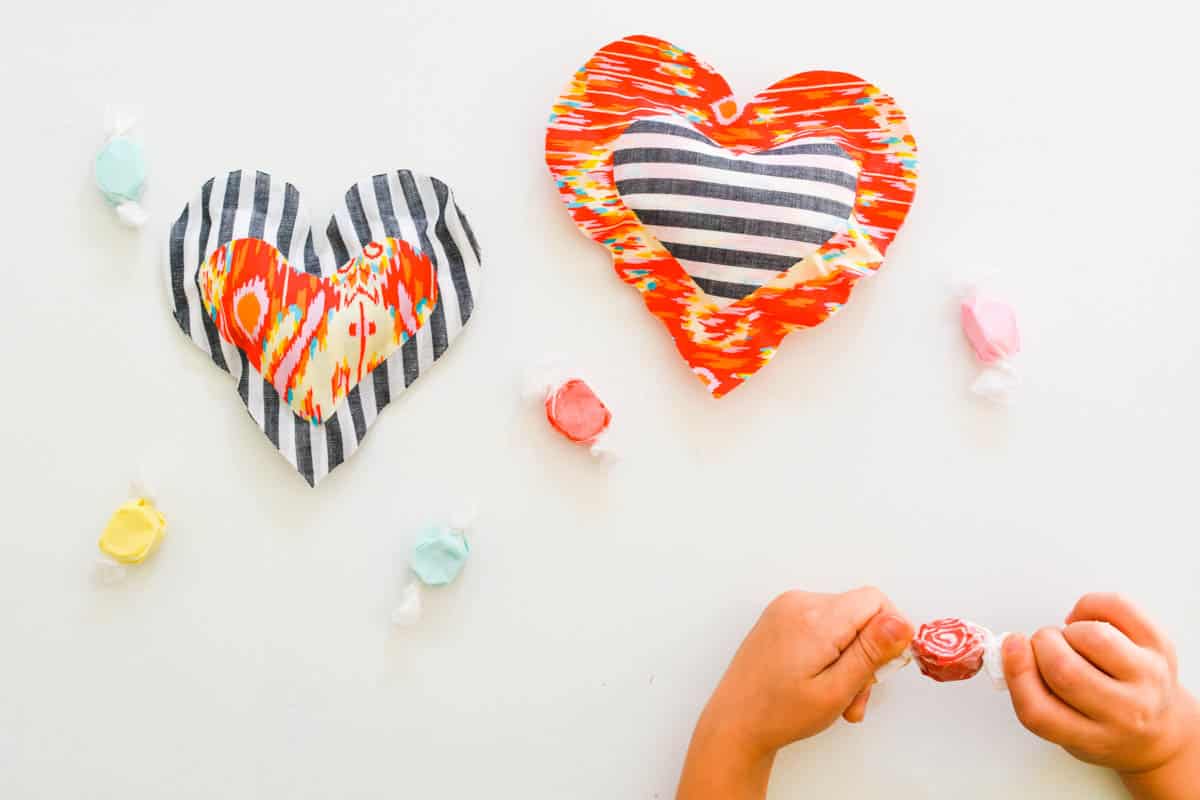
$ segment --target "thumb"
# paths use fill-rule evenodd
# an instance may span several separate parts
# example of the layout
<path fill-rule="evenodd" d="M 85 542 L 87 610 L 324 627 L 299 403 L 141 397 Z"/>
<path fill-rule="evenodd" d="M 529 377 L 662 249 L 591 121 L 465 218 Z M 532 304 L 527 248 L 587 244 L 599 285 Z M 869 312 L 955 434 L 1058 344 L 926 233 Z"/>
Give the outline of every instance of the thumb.
<path fill-rule="evenodd" d="M 1013 708 L 1020 722 L 1037 735 L 1045 737 L 1048 732 L 1039 716 L 1039 712 L 1044 718 L 1047 709 L 1056 705 L 1041 676 L 1031 644 L 1027 638 L 1019 634 L 1009 634 L 1002 647 L 1003 666 Z"/>
<path fill-rule="evenodd" d="M 899 657 L 910 643 L 914 634 L 913 626 L 905 618 L 892 614 L 879 614 L 872 618 L 840 656 L 826 671 L 833 690 L 848 703 L 866 686 L 873 682 L 876 671 L 895 658 Z"/>

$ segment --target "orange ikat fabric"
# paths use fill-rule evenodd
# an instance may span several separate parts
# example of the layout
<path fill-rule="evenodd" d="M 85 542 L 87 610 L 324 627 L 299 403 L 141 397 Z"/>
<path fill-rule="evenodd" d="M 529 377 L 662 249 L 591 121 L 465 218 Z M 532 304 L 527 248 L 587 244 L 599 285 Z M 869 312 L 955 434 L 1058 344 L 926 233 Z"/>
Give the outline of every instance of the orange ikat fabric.
<path fill-rule="evenodd" d="M 417 253 L 408 242 L 392 238 L 365 243 L 361 252 L 328 277 L 310 275 L 291 266 L 279 250 L 262 240 L 245 238 L 220 246 L 199 270 L 201 297 L 221 336 L 247 354 L 249 363 L 269 382 L 300 418 L 321 423 L 366 376 L 412 337 L 426 322 L 438 299 L 434 265 L 428 255 Z"/>
<path fill-rule="evenodd" d="M 579 229 L 611 252 L 617 274 L 640 292 L 647 307 L 667 327 L 684 359 L 716 398 L 725 395 L 770 361 L 786 334 L 824 322 L 847 302 L 858 279 L 876 271 L 912 204 L 917 176 L 916 145 L 903 113 L 890 96 L 852 74 L 826 71 L 802 72 L 771 85 L 739 109 L 726 80 L 692 54 L 653 36 L 633 36 L 604 46 L 579 69 L 553 108 L 546 136 L 546 160 L 560 194 Z"/>

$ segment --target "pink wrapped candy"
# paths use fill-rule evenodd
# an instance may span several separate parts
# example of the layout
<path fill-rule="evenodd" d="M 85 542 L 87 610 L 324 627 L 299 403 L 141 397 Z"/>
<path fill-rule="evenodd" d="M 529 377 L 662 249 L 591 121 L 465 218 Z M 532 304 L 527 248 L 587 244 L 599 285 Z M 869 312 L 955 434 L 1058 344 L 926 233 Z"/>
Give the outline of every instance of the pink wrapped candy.
<path fill-rule="evenodd" d="M 961 321 L 964 334 L 984 368 L 971 387 L 972 392 L 994 401 L 1007 402 L 1013 389 L 1019 384 L 1019 378 L 1011 360 L 1020 350 L 1021 346 L 1015 311 L 1009 304 L 997 299 L 971 291 L 961 303 Z"/>

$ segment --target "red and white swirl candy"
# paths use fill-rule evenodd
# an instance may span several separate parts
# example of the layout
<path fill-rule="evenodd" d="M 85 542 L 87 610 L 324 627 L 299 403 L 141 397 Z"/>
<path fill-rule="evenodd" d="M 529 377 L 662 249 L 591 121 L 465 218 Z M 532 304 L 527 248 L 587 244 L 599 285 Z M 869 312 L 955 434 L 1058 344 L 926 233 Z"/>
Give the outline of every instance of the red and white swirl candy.
<path fill-rule="evenodd" d="M 916 661 L 921 672 L 935 681 L 944 682 L 968 680 L 985 668 L 997 689 L 1006 689 L 1002 660 L 1001 649 L 1006 633 L 998 636 L 985 627 L 956 618 L 943 618 L 921 625 L 905 654 L 878 674 L 876 679 L 902 668 L 912 661 Z"/>
<path fill-rule="evenodd" d="M 983 667 L 985 641 L 991 634 L 979 626 L 956 618 L 943 618 L 920 626 L 911 644 L 913 655 L 922 673 L 936 681 L 945 682 L 965 680 L 975 676 Z"/>

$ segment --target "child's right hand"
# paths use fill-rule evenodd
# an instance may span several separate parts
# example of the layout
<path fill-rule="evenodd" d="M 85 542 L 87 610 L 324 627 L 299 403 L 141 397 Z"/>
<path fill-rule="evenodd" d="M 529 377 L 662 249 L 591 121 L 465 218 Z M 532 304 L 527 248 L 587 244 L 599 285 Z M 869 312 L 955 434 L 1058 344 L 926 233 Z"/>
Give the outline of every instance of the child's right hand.
<path fill-rule="evenodd" d="M 1200 797 L 1200 704 L 1179 684 L 1174 646 L 1144 614 L 1118 595 L 1092 593 L 1082 598 L 1068 617 L 1065 628 L 1042 628 L 1030 640 L 1020 635 L 1009 635 L 1004 644 L 1005 671 L 1017 717 L 1032 733 L 1058 744 L 1080 760 L 1117 770 L 1134 796 L 1151 800 L 1194 800 Z"/>
<path fill-rule="evenodd" d="M 677 795 L 679 800 L 736 800 L 765 797 L 775 751 L 794 741 L 818 734 L 841 718 L 855 723 L 863 721 L 876 671 L 901 654 L 913 637 L 913 627 L 878 589 L 864 588 L 840 594 L 822 594 L 792 591 L 779 596 L 768 606 L 743 642 L 700 717 L 690 745 Z"/>

